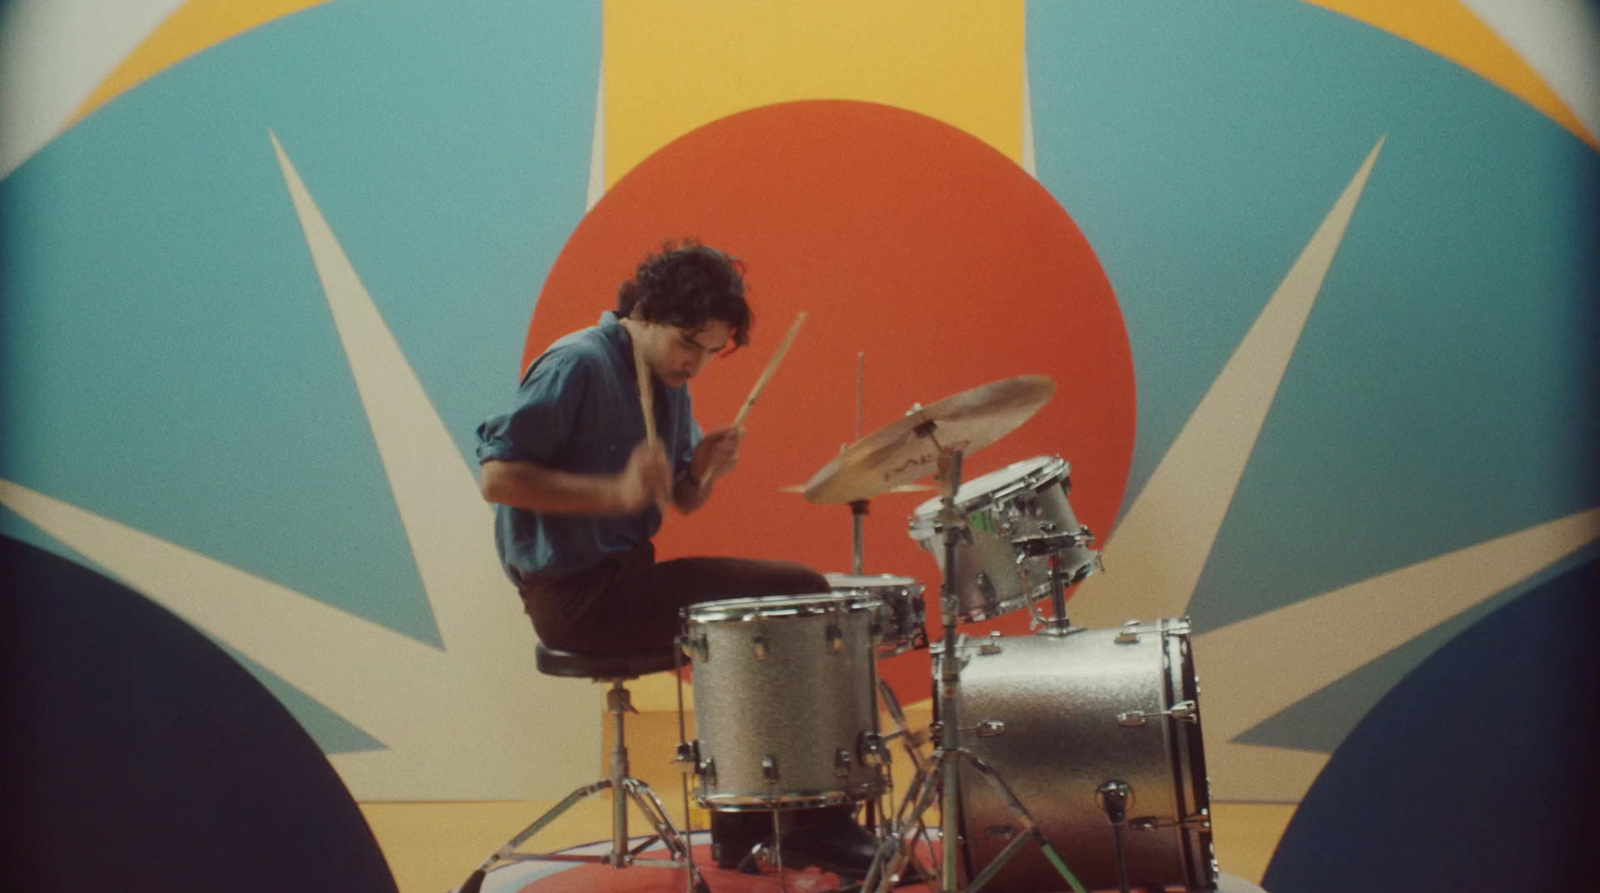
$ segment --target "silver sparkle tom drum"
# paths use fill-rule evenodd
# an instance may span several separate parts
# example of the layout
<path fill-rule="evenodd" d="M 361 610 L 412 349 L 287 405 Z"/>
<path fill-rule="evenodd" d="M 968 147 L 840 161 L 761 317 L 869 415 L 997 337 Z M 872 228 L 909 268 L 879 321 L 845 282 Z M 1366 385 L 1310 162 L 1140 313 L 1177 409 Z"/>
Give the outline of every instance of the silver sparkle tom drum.
<path fill-rule="evenodd" d="M 1035 457 L 969 480 L 956 491 L 956 507 L 967 517 L 971 538 L 957 546 L 957 578 L 952 581 L 958 596 L 958 618 L 964 622 L 981 621 L 1020 610 L 1050 595 L 1049 556 L 1029 556 L 1019 562 L 1013 540 L 1041 534 L 1083 533 L 1083 542 L 1060 553 L 1061 569 L 1069 573 L 1070 586 L 1098 568 L 1098 553 L 1087 547 L 1088 532 L 1074 514 L 1067 496 L 1070 486 L 1070 465 L 1060 457 Z M 947 525 L 940 520 L 941 500 L 935 498 L 918 506 L 909 523 L 909 535 L 934 556 L 942 573 L 946 573 L 944 535 Z"/>
<path fill-rule="evenodd" d="M 879 796 L 885 789 L 887 771 L 877 725 L 875 638 L 882 601 L 855 592 L 722 600 L 684 608 L 684 649 L 692 662 L 698 738 L 692 746 L 699 782 L 697 798 L 702 806 L 720 810 L 778 809 L 840 804 Z"/>
<path fill-rule="evenodd" d="M 1118 888 L 1113 828 L 1096 792 L 1108 782 L 1124 782 L 1131 790 L 1124 835 L 1130 888 L 1212 890 L 1217 882 L 1209 819 L 1209 789 L 1204 758 L 1196 682 L 1186 619 L 1105 630 L 1078 629 L 1063 636 L 999 637 L 969 652 L 956 701 L 960 724 L 968 729 L 986 721 L 1003 722 L 1004 730 L 990 738 L 964 734 L 962 744 L 994 768 L 1011 787 L 1067 865 L 1089 890 Z M 991 784 L 964 764 L 960 779 L 967 845 L 977 871 L 982 869 L 1021 828 Z M 1037 848 L 1026 848 L 985 887 L 1001 893 L 1061 889 L 1066 885 Z"/>
<path fill-rule="evenodd" d="M 891 657 L 914 649 L 927 647 L 923 585 L 912 578 L 887 574 L 875 575 L 856 575 L 830 573 L 824 575 L 835 593 L 854 593 L 878 598 L 883 605 L 880 615 L 881 639 L 877 647 L 878 657 Z"/>

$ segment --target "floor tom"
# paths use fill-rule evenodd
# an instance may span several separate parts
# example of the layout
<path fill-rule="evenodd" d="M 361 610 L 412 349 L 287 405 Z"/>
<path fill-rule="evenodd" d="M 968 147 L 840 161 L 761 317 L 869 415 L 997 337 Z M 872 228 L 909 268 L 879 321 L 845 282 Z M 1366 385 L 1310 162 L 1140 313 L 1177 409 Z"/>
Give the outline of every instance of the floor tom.
<path fill-rule="evenodd" d="M 696 796 L 703 806 L 720 810 L 777 809 L 839 804 L 880 795 L 885 788 L 887 770 L 882 766 L 883 746 L 878 735 L 874 647 L 883 607 L 880 599 L 856 591 L 824 594 L 736 599 L 702 603 L 683 609 L 684 647 L 692 663 L 697 732 L 693 747 L 700 782 Z"/>

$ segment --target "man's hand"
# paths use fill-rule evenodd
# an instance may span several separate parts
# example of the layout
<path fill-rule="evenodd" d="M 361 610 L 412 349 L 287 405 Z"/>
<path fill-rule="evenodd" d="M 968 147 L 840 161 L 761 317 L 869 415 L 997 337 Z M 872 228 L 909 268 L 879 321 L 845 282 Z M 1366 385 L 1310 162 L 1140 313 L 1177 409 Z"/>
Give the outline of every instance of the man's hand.
<path fill-rule="evenodd" d="M 742 427 L 730 427 L 716 430 L 705 435 L 697 445 L 689 469 L 691 480 L 703 487 L 707 486 L 714 480 L 730 472 L 736 467 L 739 447 L 745 432 Z"/>
<path fill-rule="evenodd" d="M 641 442 L 633 451 L 626 466 L 616 477 L 614 494 L 615 506 L 619 515 L 635 515 L 651 506 L 669 500 L 671 493 L 672 475 L 666 455 L 659 445 L 653 448 L 646 442 Z"/>

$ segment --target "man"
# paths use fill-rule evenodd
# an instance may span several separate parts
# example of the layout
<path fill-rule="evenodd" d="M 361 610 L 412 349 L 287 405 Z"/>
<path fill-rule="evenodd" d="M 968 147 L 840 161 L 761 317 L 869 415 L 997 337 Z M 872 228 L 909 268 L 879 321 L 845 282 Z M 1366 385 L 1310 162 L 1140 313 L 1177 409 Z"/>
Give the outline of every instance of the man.
<path fill-rule="evenodd" d="M 728 598 L 828 592 L 827 578 L 799 564 L 731 558 L 688 558 L 657 562 L 651 540 L 661 525 L 663 503 L 686 515 L 705 505 L 717 480 L 735 469 L 744 431 L 725 427 L 703 435 L 692 415 L 687 385 L 708 359 L 746 344 L 753 317 L 745 299 L 741 264 L 712 248 L 692 242 L 649 256 L 619 290 L 617 311 L 603 314 L 598 325 L 562 337 L 531 365 L 522 379 L 515 408 L 480 425 L 477 450 L 484 498 L 495 504 L 498 551 L 542 642 L 557 650 L 604 653 L 671 649 L 680 630 L 679 608 L 694 603 Z M 783 852 L 788 864 L 812 864 L 853 877 L 863 874 L 873 854 L 873 838 L 856 824 L 848 807 L 786 813 Z M 737 866 L 770 827 L 770 814 L 712 813 L 713 854 L 721 867 Z M 634 357 L 648 366 L 657 444 L 649 444 Z"/>

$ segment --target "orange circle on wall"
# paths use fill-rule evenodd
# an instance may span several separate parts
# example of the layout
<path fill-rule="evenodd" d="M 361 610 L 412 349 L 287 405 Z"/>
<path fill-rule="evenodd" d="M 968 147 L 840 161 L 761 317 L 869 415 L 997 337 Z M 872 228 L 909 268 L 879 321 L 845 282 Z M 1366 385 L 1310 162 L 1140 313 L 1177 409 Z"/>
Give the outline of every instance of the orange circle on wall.
<path fill-rule="evenodd" d="M 806 101 L 759 108 L 710 123 L 670 143 L 623 177 L 586 216 L 562 250 L 539 297 L 525 346 L 524 367 L 561 334 L 594 324 L 641 259 L 668 239 L 693 237 L 744 260 L 748 295 L 757 319 L 750 347 L 711 362 L 691 385 L 696 418 L 706 431 L 729 424 L 798 311 L 808 311 L 807 323 L 745 422 L 748 432 L 736 473 L 720 481 L 711 503 L 691 517 L 670 516 L 656 540 L 660 558 L 713 555 L 800 561 L 825 572 L 850 572 L 852 520 L 847 506 L 815 506 L 781 487 L 804 483 L 856 436 L 858 357 L 862 370 L 862 434 L 878 429 L 910 409 L 997 379 L 1038 372 L 1055 378 L 1058 393 L 1032 420 L 965 461 L 965 479 L 1038 455 L 1060 455 L 1072 463 L 1071 502 L 1080 520 L 1102 536 L 1110 531 L 1126 487 L 1135 433 L 1135 389 L 1129 342 L 1112 289 L 1091 247 L 1066 212 L 1034 178 L 987 144 L 947 124 L 902 109 L 854 101 Z M 931 493 L 886 495 L 873 500 L 866 523 L 865 572 L 913 576 L 927 587 L 931 635 L 936 634 L 939 575 L 933 558 L 906 535 L 908 517 Z M 919 652 L 886 661 L 882 673 L 907 700 L 919 700 L 929 692 L 927 654 Z M 963 629 L 1015 633 L 1027 628 L 1024 613 Z"/>

